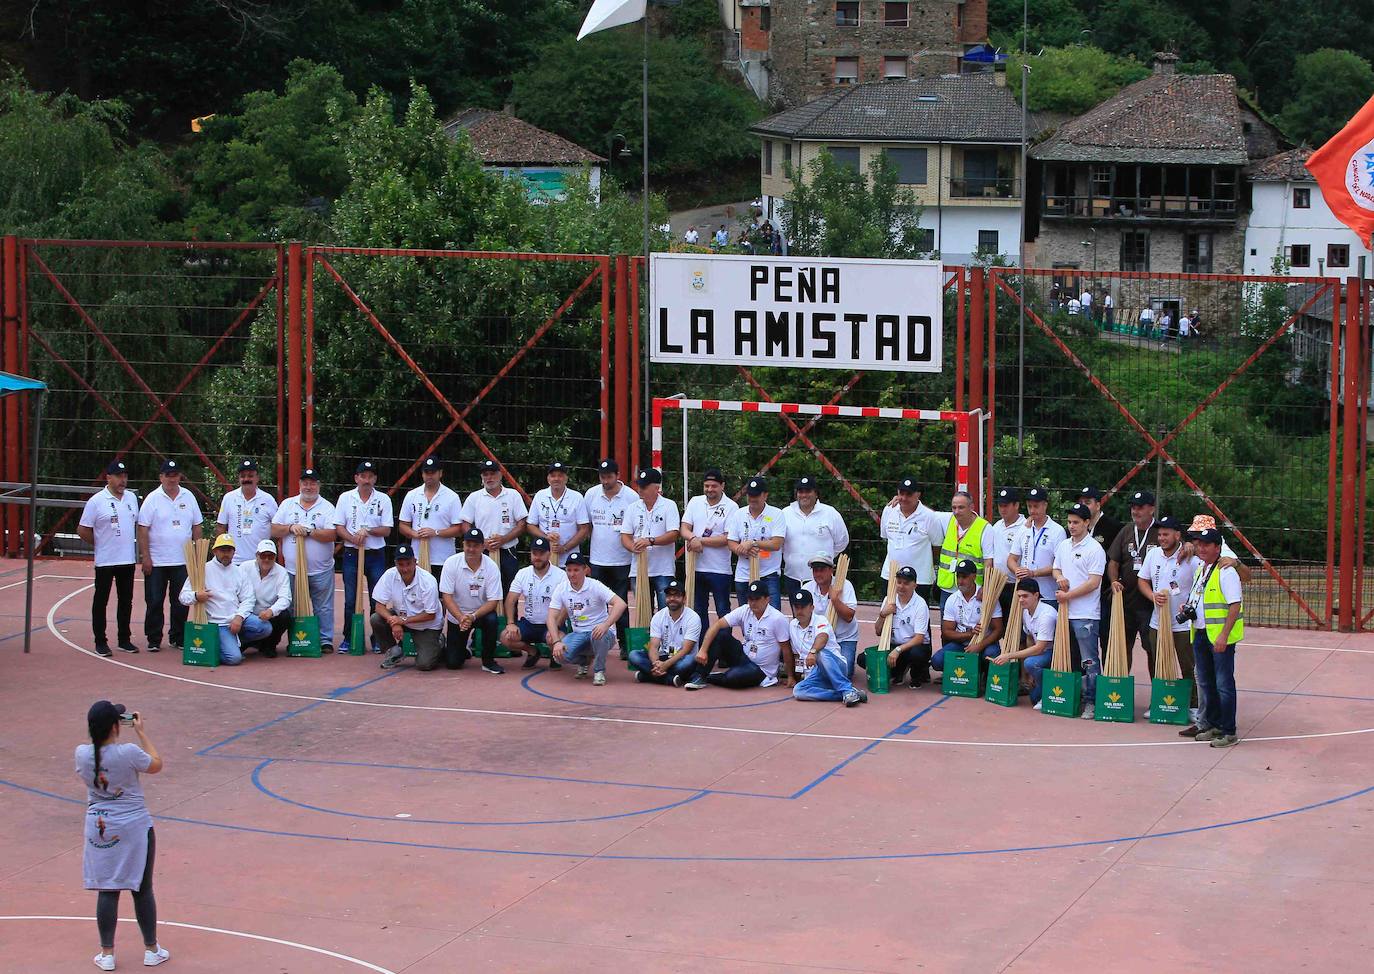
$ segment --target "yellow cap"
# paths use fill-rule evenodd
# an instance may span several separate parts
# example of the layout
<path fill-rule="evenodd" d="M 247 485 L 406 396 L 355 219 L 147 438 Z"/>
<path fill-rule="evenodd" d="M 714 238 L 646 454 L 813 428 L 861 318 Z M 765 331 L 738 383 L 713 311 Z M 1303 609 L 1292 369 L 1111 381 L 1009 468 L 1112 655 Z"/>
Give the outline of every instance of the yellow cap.
<path fill-rule="evenodd" d="M 217 549 L 223 547 L 236 548 L 236 542 L 230 533 L 223 533 L 216 538 L 212 548 Z"/>

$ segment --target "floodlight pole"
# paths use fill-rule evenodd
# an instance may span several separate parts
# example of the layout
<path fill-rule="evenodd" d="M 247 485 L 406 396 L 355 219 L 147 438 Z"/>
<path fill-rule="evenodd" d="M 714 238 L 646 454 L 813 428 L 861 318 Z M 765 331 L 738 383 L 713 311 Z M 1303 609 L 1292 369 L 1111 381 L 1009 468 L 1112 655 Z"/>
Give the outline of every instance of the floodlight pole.
<path fill-rule="evenodd" d="M 644 347 L 640 352 L 643 357 L 643 388 L 646 392 L 642 406 L 644 413 L 644 429 L 648 426 L 649 418 L 650 360 L 648 352 L 649 344 L 643 337 L 653 325 L 652 316 L 650 257 L 649 139 L 649 11 L 646 3 L 643 25 L 642 95 L 642 195 L 644 274 L 644 308 L 642 315 L 646 328 L 641 330 L 641 337 Z"/>
<path fill-rule="evenodd" d="M 1030 71 L 1027 58 L 1028 0 L 1023 0 L 1023 24 L 1021 50 L 1021 134 L 1020 151 L 1021 213 L 1019 247 L 1018 350 L 1017 437 L 1017 457 L 1024 457 L 1024 398 L 1025 376 L 1025 341 L 1026 261 L 1025 240 L 1027 231 L 1028 180 L 1027 157 L 1027 90 Z M 995 304 L 996 298 L 995 292 L 991 297 Z"/>

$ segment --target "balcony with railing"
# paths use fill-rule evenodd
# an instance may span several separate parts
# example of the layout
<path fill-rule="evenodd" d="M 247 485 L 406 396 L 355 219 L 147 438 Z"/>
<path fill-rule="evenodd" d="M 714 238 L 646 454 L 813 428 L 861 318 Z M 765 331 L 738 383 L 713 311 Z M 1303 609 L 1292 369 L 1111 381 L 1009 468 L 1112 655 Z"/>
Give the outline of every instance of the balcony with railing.
<path fill-rule="evenodd" d="M 1160 221 L 1229 223 L 1238 219 L 1238 169 L 1231 166 L 1173 165 L 1124 163 L 1052 164 L 1046 165 L 1041 203 L 1043 217 L 1050 219 L 1107 220 L 1141 223 Z"/>
<path fill-rule="evenodd" d="M 949 182 L 949 196 L 953 199 L 986 199 L 1019 200 L 1021 196 L 1019 180 L 1013 177 L 998 177 L 966 176 L 964 177 L 950 177 Z"/>
<path fill-rule="evenodd" d="M 1173 195 L 1130 196 L 1101 196 L 1059 195 L 1047 192 L 1042 197 L 1042 215 L 1046 217 L 1131 221 L 1152 220 L 1181 220 L 1234 221 L 1237 216 L 1237 200 L 1233 197 L 1225 198 Z"/>

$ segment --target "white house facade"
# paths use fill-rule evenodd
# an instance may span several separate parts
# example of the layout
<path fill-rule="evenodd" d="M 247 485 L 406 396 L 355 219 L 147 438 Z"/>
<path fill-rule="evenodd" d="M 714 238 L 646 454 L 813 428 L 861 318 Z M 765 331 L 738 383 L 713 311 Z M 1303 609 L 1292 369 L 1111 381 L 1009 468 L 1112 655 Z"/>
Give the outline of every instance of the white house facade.
<path fill-rule="evenodd" d="M 1292 275 L 1343 278 L 1360 274 L 1359 257 L 1368 254 L 1357 235 L 1337 220 L 1327 205 L 1315 181 L 1303 165 L 1313 150 L 1302 146 L 1256 162 L 1246 172 L 1252 188 L 1252 207 L 1246 232 L 1244 272 L 1248 275 L 1272 274 L 1275 258 L 1282 258 Z"/>

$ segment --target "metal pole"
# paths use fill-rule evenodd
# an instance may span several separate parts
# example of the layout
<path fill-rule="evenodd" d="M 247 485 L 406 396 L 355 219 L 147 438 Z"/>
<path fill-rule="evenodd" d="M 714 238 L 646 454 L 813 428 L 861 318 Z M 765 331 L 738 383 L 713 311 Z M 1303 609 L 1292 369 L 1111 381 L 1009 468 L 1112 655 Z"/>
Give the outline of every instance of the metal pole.
<path fill-rule="evenodd" d="M 645 314 L 649 327 L 653 327 L 653 308 L 651 299 L 650 268 L 650 208 L 649 185 L 649 21 L 647 3 L 643 24 L 642 101 L 642 194 L 644 270 L 645 279 L 644 290 Z M 643 389 L 650 390 L 650 374 L 649 343 L 644 341 L 643 356 Z M 642 405 L 644 427 L 649 425 L 649 395 L 645 394 Z M 641 408 L 638 404 L 632 404 L 632 409 Z"/>
<path fill-rule="evenodd" d="M 1025 241 L 1027 233 L 1026 215 L 1028 178 L 1027 163 L 1027 91 L 1029 76 L 1029 66 L 1027 60 L 1028 0 L 1023 0 L 1023 23 L 1021 51 L 1021 120 L 1020 175 L 1021 214 L 1019 247 L 1020 280 L 1018 308 L 1018 380 L 1017 403 L 1017 457 L 1024 457 L 1024 399 L 1025 377 L 1025 294 L 1026 266 Z"/>
<path fill-rule="evenodd" d="M 36 543 L 36 520 L 38 467 L 40 448 L 39 440 L 43 414 L 44 390 L 37 390 L 37 399 L 34 410 L 34 425 L 30 434 L 32 444 L 28 518 L 26 545 L 27 554 L 24 654 L 30 653 L 32 629 L 34 566 Z"/>
<path fill-rule="evenodd" d="M 1155 491 L 1157 510 L 1162 511 L 1166 509 L 1163 499 L 1162 485 L 1163 481 L 1163 456 L 1161 452 L 1156 459 L 1156 487 Z M 1156 433 L 1158 440 L 1163 441 L 1169 429 L 1165 426 L 1161 425 L 1157 429 Z"/>
<path fill-rule="evenodd" d="M 688 461 L 688 422 L 689 410 L 685 408 L 680 408 L 682 423 L 682 443 L 681 447 L 682 459 L 683 494 L 682 495 L 684 509 L 690 496 Z"/>

